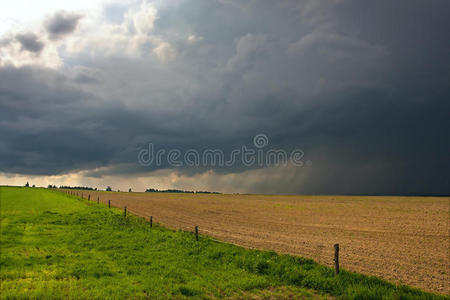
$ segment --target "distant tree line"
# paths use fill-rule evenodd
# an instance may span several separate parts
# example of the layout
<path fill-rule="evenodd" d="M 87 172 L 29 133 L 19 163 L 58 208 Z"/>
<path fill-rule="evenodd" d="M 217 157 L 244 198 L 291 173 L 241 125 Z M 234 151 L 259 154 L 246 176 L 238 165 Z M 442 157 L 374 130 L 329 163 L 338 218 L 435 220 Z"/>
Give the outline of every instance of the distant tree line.
<path fill-rule="evenodd" d="M 88 187 L 78 186 L 70 187 L 72 186 L 61 186 L 58 188 L 63 189 L 69 189 L 86 190 L 97 190 L 97 188 Z M 55 185 L 54 187 L 56 187 Z"/>
<path fill-rule="evenodd" d="M 214 192 L 204 191 L 197 191 L 194 193 L 201 194 L 222 194 L 218 192 L 216 192 L 212 191 Z"/>
<path fill-rule="evenodd" d="M 200 191 L 194 191 L 182 190 L 174 189 L 160 190 L 153 188 L 149 188 L 144 192 L 151 192 L 170 193 L 190 193 L 195 194 L 193 193 L 204 194 L 221 194 L 218 192 Z"/>

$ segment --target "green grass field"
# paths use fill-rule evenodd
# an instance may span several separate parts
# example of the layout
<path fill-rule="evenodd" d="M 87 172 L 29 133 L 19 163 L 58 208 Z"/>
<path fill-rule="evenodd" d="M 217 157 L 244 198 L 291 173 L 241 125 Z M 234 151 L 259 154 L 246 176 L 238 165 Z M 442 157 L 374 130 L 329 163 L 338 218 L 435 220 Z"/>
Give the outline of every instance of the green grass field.
<path fill-rule="evenodd" d="M 150 227 L 145 220 L 132 216 L 123 217 L 122 211 L 95 204 L 51 190 L 31 188 L 0 187 L 1 233 L 0 237 L 1 247 L 0 265 L 1 299 L 130 299 L 149 298 L 153 299 L 178 298 L 236 298 L 273 299 L 286 298 L 319 299 L 331 297 L 346 299 L 449 299 L 448 297 L 431 294 L 404 286 L 397 286 L 376 278 L 343 271 L 336 277 L 332 269 L 316 264 L 311 260 L 263 251 L 249 250 L 203 237 L 197 242 L 191 233 L 170 230 L 159 226 Z"/>

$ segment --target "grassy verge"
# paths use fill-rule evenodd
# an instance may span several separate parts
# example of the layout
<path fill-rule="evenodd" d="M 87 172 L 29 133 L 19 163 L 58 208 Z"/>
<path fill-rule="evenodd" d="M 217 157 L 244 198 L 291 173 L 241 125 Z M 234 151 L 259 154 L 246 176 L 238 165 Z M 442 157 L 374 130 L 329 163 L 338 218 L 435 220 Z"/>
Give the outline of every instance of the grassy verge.
<path fill-rule="evenodd" d="M 190 233 L 174 231 L 157 226 L 151 227 L 142 219 L 131 216 L 124 218 L 121 211 L 85 201 L 53 191 L 42 189 L 0 187 L 1 226 L 0 231 L 0 261 L 1 299 L 27 298 L 43 299 L 144 298 L 253 298 L 257 299 L 286 298 L 318 299 L 332 297 L 347 299 L 449 299 L 442 296 L 427 293 L 404 286 L 397 286 L 376 278 L 343 271 L 336 277 L 332 269 L 317 264 L 311 260 L 263 251 L 249 250 L 228 244 L 220 243 L 204 237 L 197 242 Z"/>

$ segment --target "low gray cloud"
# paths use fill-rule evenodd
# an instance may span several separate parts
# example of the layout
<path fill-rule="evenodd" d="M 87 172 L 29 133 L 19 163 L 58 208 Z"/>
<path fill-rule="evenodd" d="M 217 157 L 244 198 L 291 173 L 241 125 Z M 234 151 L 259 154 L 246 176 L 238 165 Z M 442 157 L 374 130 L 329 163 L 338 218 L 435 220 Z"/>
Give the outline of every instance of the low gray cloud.
<path fill-rule="evenodd" d="M 45 45 L 44 42 L 40 41 L 38 36 L 36 34 L 32 33 L 25 33 L 21 34 L 16 34 L 15 39 L 20 43 L 22 50 L 25 50 L 31 52 L 37 53 L 41 52 Z"/>
<path fill-rule="evenodd" d="M 450 24 L 441 14 L 434 15 L 437 6 L 442 12 L 450 7 L 445 1 L 432 5 L 420 1 L 404 2 L 411 16 L 424 15 L 423 19 L 414 17 L 422 34 L 411 34 L 410 23 L 388 12 L 391 3 L 371 4 L 377 13 L 372 14 L 356 1 L 313 1 L 253 2 L 247 5 L 237 1 L 183 1 L 177 4 L 159 7 L 152 33 L 176 48 L 177 58 L 170 62 L 160 62 L 144 45 L 138 59 L 118 54 L 113 55 L 88 49 L 70 57 L 70 64 L 77 67 L 55 70 L 32 66 L 19 68 L 6 66 L 0 68 L 0 135 L 0 172 L 45 175 L 70 173 L 79 170 L 89 170 L 87 176 L 129 178 L 163 169 L 183 176 L 173 187 L 189 189 L 195 178 L 215 190 L 284 193 L 366 193 L 449 194 L 446 171 L 450 168 L 448 135 L 450 108 L 450 56 L 442 50 L 450 47 L 444 28 Z M 137 153 L 150 142 L 161 149 L 221 149 L 226 153 L 243 145 L 251 145 L 253 136 L 264 132 L 269 138 L 269 148 L 302 149 L 313 166 L 294 168 L 248 168 L 238 165 L 232 167 L 172 168 L 167 164 L 145 167 L 137 163 Z M 187 43 L 187 37 L 194 34 L 202 38 L 196 43 Z M 104 10 L 119 23 L 118 10 Z M 215 172 L 207 180 L 204 175 L 209 168 Z M 386 33 L 386 23 L 397 29 Z M 365 12 L 367 18 L 358 17 Z"/>
<path fill-rule="evenodd" d="M 51 40 L 56 40 L 61 38 L 68 34 L 74 32 L 77 26 L 79 21 L 82 17 L 82 15 L 74 13 L 70 13 L 62 11 L 55 14 L 50 18 L 46 22 L 45 26 Z"/>

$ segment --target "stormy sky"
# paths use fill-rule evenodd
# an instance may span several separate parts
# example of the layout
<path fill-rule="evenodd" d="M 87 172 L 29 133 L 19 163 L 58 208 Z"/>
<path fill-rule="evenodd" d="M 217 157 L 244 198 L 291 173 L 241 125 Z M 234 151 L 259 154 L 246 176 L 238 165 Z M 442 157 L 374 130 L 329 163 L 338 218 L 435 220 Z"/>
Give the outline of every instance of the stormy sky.
<path fill-rule="evenodd" d="M 116 189 L 141 191 L 148 187 L 250 193 L 327 194 L 449 194 L 450 146 L 450 3 L 446 0 L 363 1 L 359 0 L 255 1 L 230 0 L 116 1 L 38 1 L 18 1 L 0 4 L 0 184 L 24 184 L 27 180 L 38 185 L 57 184 L 94 186 L 103 189 L 108 185 Z M 303 150 L 305 164 L 301 166 L 245 166 L 239 163 L 229 166 L 174 167 L 168 164 L 145 166 L 138 163 L 138 153 L 151 143 L 158 149 L 198 150 L 219 149 L 226 154 L 243 146 L 252 147 L 254 135 L 267 135 L 268 143 L 264 149 Z"/>

